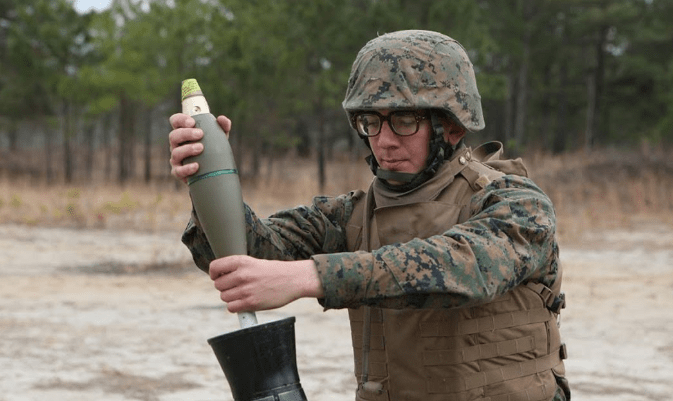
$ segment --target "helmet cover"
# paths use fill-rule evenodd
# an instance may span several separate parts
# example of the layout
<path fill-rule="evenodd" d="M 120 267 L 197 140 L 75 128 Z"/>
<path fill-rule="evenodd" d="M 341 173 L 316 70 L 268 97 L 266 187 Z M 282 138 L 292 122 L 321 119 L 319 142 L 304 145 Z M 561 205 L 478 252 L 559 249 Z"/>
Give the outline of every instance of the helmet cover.
<path fill-rule="evenodd" d="M 473 67 L 464 48 L 455 40 L 447 36 L 436 32 L 419 30 L 405 30 L 382 35 L 368 42 L 359 52 L 353 64 L 344 101 L 342 105 L 349 117 L 349 121 L 353 124 L 352 116 L 355 111 L 382 109 L 396 110 L 403 109 L 440 109 L 453 118 L 469 131 L 475 132 L 483 129 L 485 125 Z"/>

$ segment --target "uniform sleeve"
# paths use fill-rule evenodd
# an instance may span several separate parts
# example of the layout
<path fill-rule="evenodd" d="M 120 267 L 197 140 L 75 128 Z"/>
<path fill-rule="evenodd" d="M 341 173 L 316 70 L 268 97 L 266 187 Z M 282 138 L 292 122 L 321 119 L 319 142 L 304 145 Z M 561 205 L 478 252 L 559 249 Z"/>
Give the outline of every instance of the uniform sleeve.
<path fill-rule="evenodd" d="M 537 280 L 550 287 L 558 273 L 558 248 L 555 238 L 555 215 L 551 201 L 532 181 L 524 177 L 507 175 L 492 182 L 471 199 L 471 217 L 465 223 L 456 225 L 443 234 L 424 239 L 415 239 L 407 243 L 385 246 L 372 252 L 343 253 L 314 256 L 326 296 L 321 302 L 326 309 L 369 305 L 390 308 L 446 308 L 475 305 L 489 301 L 528 280 Z"/>
<path fill-rule="evenodd" d="M 311 206 L 301 206 L 279 212 L 267 218 L 259 218 L 246 203 L 245 214 L 248 255 L 261 259 L 280 260 L 307 260 L 312 254 L 342 252 L 346 250 L 345 226 L 352 213 L 354 200 L 363 196 L 361 190 L 336 197 L 315 197 Z M 193 213 L 182 237 L 182 241 L 189 249 L 197 266 L 204 272 L 208 272 L 209 265 L 215 256 L 200 225 L 197 214 Z"/>

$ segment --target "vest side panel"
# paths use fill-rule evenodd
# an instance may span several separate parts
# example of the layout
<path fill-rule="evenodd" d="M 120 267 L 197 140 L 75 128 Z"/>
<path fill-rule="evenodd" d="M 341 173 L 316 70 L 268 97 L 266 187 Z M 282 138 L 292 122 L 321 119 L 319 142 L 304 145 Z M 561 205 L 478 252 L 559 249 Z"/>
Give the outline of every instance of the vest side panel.
<path fill-rule="evenodd" d="M 381 384 L 380 391 L 368 391 L 359 385 L 356 399 L 366 401 L 402 400 L 409 401 L 479 400 L 502 401 L 524 401 L 551 400 L 556 390 L 556 381 L 551 369 L 558 374 L 565 370 L 559 356 L 560 338 L 555 315 L 548 310 L 539 294 L 523 285 L 487 304 L 466 308 L 449 309 L 399 310 L 371 308 L 371 320 L 368 326 L 368 381 Z M 472 159 L 461 174 L 432 201 L 379 208 L 371 212 L 372 222 L 366 221 L 365 202 L 359 202 L 347 229 L 349 250 L 363 250 L 363 244 L 383 245 L 440 234 L 470 218 L 469 203 L 475 193 L 504 174 Z M 363 383 L 363 360 L 365 337 L 364 308 L 349 310 L 355 361 L 355 372 L 359 383 Z M 370 239 L 362 241 L 363 226 L 371 223 Z"/>

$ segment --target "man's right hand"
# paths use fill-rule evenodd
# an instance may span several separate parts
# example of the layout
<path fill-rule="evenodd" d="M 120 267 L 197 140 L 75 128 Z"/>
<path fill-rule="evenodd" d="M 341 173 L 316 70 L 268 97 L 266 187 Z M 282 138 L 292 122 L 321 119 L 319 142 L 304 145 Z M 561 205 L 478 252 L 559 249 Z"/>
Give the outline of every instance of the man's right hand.
<path fill-rule="evenodd" d="M 198 155 L 203 151 L 203 145 L 199 141 L 203 136 L 203 132 L 200 128 L 195 128 L 195 120 L 187 114 L 178 113 L 171 116 L 169 121 L 173 129 L 169 134 L 169 139 L 171 155 L 170 161 L 171 169 L 171 174 L 177 179 L 187 184 L 188 177 L 194 174 L 198 171 L 198 163 L 194 162 L 183 165 L 183 159 Z M 231 127 L 231 122 L 226 116 L 218 116 L 217 121 L 228 137 Z"/>

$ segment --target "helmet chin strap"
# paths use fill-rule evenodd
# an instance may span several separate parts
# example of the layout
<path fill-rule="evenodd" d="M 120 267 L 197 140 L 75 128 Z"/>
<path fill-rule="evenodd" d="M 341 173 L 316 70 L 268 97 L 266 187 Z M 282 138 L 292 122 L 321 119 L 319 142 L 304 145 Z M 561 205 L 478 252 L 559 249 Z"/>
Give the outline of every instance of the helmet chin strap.
<path fill-rule="evenodd" d="M 462 140 L 453 146 L 444 140 L 444 128 L 439 117 L 438 111 L 430 111 L 430 118 L 433 132 L 429 144 L 429 154 L 426 160 L 426 167 L 421 171 L 417 173 L 407 173 L 382 169 L 378 164 L 373 154 L 367 157 L 366 160 L 375 176 L 380 179 L 384 186 L 392 190 L 403 192 L 411 190 L 419 186 L 435 175 L 439 168 L 445 160 L 450 159 L 457 147 L 462 144 Z M 392 185 L 391 181 L 401 183 Z"/>

